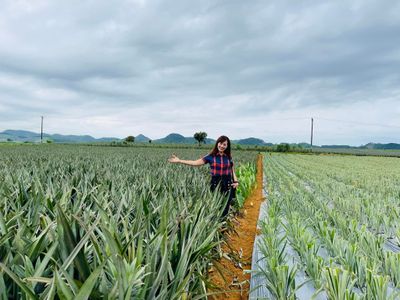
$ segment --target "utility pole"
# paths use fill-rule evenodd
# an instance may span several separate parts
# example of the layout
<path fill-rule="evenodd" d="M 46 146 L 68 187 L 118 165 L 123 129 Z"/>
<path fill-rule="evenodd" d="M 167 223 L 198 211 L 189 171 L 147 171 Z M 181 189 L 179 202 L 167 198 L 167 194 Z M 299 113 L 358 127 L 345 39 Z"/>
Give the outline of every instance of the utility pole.
<path fill-rule="evenodd" d="M 313 118 L 311 118 L 311 153 L 313 150 Z"/>
<path fill-rule="evenodd" d="M 41 116 L 41 144 L 43 141 L 43 116 Z"/>

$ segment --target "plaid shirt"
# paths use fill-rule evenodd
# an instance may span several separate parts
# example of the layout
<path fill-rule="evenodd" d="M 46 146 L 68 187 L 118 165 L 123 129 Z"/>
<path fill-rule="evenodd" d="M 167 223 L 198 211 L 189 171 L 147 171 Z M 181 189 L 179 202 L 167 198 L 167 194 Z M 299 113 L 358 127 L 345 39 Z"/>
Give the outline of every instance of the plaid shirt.
<path fill-rule="evenodd" d="M 217 153 L 216 155 L 212 155 L 210 154 L 203 157 L 203 161 L 207 164 L 207 163 L 211 165 L 210 166 L 211 175 L 214 176 L 231 175 L 232 173 L 233 161 L 225 154 L 220 155 L 222 154 Z"/>

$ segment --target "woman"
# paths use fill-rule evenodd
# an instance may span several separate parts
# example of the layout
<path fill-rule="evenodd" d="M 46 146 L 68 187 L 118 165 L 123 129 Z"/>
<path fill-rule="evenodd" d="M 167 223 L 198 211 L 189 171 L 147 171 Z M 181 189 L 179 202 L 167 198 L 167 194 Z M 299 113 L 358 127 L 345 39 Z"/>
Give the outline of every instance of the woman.
<path fill-rule="evenodd" d="M 229 138 L 225 136 L 220 136 L 217 140 L 211 152 L 207 155 L 197 160 L 184 160 L 180 159 L 175 155 L 173 155 L 167 160 L 172 163 L 179 163 L 191 166 L 200 166 L 206 164 L 210 164 L 211 178 L 211 190 L 214 191 L 218 185 L 221 193 L 228 195 L 228 200 L 222 215 L 224 217 L 228 214 L 231 203 L 234 196 L 234 189 L 236 189 L 239 183 L 235 173 L 231 153 L 231 146 Z"/>

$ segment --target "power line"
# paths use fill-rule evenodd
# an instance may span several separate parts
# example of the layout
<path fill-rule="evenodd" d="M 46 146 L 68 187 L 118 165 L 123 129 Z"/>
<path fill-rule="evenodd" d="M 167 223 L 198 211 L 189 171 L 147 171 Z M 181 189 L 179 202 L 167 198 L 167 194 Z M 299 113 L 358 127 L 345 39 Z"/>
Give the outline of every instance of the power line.
<path fill-rule="evenodd" d="M 353 121 L 349 121 L 336 119 L 324 118 L 313 118 L 315 119 L 329 121 L 336 122 L 353 124 L 367 126 L 375 126 L 391 128 L 400 128 L 400 126 L 389 125 L 385 124 L 372 123 L 368 123 Z"/>
<path fill-rule="evenodd" d="M 273 118 L 268 118 L 268 121 L 279 121 L 294 120 L 309 120 L 309 118 L 307 117 L 290 117 L 288 118 L 279 118 L 271 119 Z"/>
<path fill-rule="evenodd" d="M 359 125 L 368 126 L 375 126 L 391 128 L 400 128 L 400 126 L 376 123 L 371 123 L 352 121 L 344 120 L 328 118 L 313 117 L 314 120 L 321 120 L 334 122 L 347 123 Z M 266 123 L 278 121 L 297 120 L 310 120 L 310 118 L 308 117 L 291 117 L 289 118 L 268 118 L 266 122 L 263 123 Z"/>

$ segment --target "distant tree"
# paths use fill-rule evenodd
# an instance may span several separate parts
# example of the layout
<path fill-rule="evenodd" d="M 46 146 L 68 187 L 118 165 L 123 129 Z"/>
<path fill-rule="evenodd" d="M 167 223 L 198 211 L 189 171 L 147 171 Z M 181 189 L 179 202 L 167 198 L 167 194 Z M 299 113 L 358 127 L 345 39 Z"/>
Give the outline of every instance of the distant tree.
<path fill-rule="evenodd" d="M 205 140 L 207 136 L 207 133 L 205 132 L 196 132 L 194 135 L 195 140 L 197 140 L 199 144 L 200 147 L 201 143 L 205 143 Z"/>
<path fill-rule="evenodd" d="M 129 143 L 133 143 L 135 141 L 135 137 L 133 136 L 129 136 L 125 138 L 125 141 Z"/>
<path fill-rule="evenodd" d="M 152 142 L 152 140 L 147 141 L 151 144 Z"/>
<path fill-rule="evenodd" d="M 13 140 L 11 138 L 7 138 L 7 142 L 11 142 Z"/>

